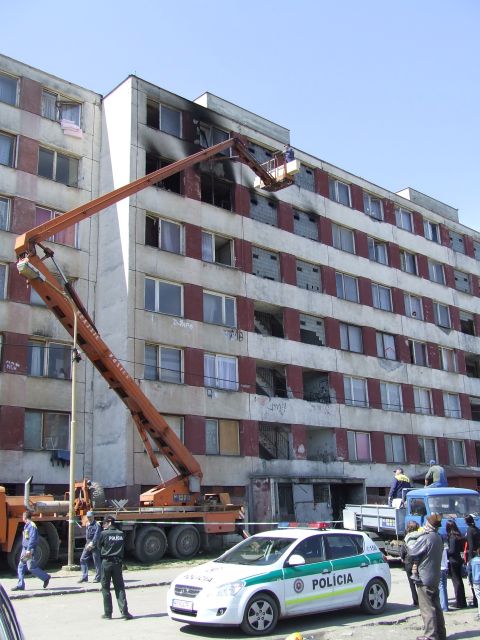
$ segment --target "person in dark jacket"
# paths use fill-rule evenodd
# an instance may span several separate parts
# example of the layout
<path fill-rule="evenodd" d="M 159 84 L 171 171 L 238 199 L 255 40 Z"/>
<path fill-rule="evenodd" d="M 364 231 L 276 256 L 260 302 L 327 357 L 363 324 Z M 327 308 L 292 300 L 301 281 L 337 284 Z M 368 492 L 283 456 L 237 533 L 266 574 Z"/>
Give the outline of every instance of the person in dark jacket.
<path fill-rule="evenodd" d="M 24 524 L 22 539 L 22 549 L 17 571 L 18 575 L 18 581 L 16 586 L 12 588 L 12 591 L 23 591 L 25 588 L 25 574 L 27 570 L 33 575 L 39 578 L 43 583 L 43 589 L 48 586 L 51 576 L 37 565 L 38 558 L 37 549 L 39 538 L 38 530 L 36 524 L 32 520 L 32 515 L 30 511 L 25 511 L 22 516 Z"/>
<path fill-rule="evenodd" d="M 462 567 L 464 563 L 463 554 L 465 539 L 460 532 L 454 520 L 448 520 L 446 526 L 447 540 L 448 546 L 447 555 L 450 569 L 450 573 L 455 594 L 457 608 L 463 608 L 467 607 L 464 586 L 462 576 Z"/>
<path fill-rule="evenodd" d="M 88 562 L 93 559 L 95 570 L 95 576 L 93 582 L 100 582 L 101 574 L 101 563 L 100 552 L 98 546 L 99 540 L 102 530 L 100 523 L 95 520 L 93 511 L 88 511 L 86 515 L 88 522 L 86 529 L 86 543 L 80 559 L 80 564 L 82 571 L 82 576 L 79 582 L 88 582 Z"/>
<path fill-rule="evenodd" d="M 403 545 L 401 548 L 400 557 L 404 567 L 410 587 L 412 598 L 412 603 L 414 606 L 418 606 L 418 596 L 416 587 L 416 583 L 412 579 L 412 569 L 415 562 L 409 554 L 407 544 L 408 540 L 413 538 L 409 535 L 419 530 L 419 524 L 415 521 L 409 521 L 406 526 L 405 531 L 405 540 Z"/>
<path fill-rule="evenodd" d="M 472 606 L 478 607 L 478 604 L 476 594 L 473 585 L 472 577 L 471 562 L 476 556 L 476 551 L 480 546 L 480 530 L 476 525 L 474 516 L 470 514 L 465 517 L 465 522 L 467 525 L 466 537 L 467 545 L 467 558 L 468 564 L 467 568 L 468 580 L 472 591 L 473 599 Z"/>
<path fill-rule="evenodd" d="M 396 506 L 400 507 L 403 499 L 402 493 L 403 489 L 411 488 L 410 480 L 404 473 L 403 468 L 399 467 L 394 471 L 395 476 L 391 486 L 388 498 L 388 504 L 391 506 Z M 400 504 L 393 504 L 393 500 L 400 500 Z"/>
<path fill-rule="evenodd" d="M 108 619 L 112 619 L 112 601 L 110 589 L 111 580 L 112 580 L 117 600 L 117 604 L 124 620 L 129 620 L 133 617 L 129 612 L 126 597 L 122 571 L 122 567 L 124 554 L 124 535 L 122 531 L 117 528 L 114 516 L 105 516 L 103 523 L 104 530 L 100 533 L 99 546 L 102 562 L 101 588 L 103 597 L 104 611 L 103 618 Z"/>
<path fill-rule="evenodd" d="M 437 530 L 441 526 L 442 516 L 438 514 L 431 514 L 426 521 L 423 534 L 407 542 L 407 550 L 411 557 L 418 561 L 418 571 L 421 582 L 417 585 L 417 589 L 420 611 L 424 625 L 424 635 L 418 637 L 417 640 L 447 640 L 444 617 L 440 602 L 439 591 L 439 585 L 441 574 L 441 561 L 444 547 L 442 539 Z"/>

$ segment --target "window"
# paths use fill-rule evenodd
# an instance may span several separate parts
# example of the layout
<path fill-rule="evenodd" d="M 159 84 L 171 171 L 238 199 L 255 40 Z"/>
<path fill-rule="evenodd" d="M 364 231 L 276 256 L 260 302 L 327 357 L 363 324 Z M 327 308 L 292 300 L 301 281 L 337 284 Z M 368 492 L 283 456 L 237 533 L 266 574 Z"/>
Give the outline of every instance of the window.
<path fill-rule="evenodd" d="M 419 414 L 429 415 L 433 414 L 433 409 L 431 396 L 431 392 L 429 389 L 418 387 L 414 387 L 413 391 L 414 393 L 414 400 L 415 412 Z"/>
<path fill-rule="evenodd" d="M 69 414 L 39 411 L 25 410 L 24 435 L 24 448 L 32 450 L 69 450 L 69 426 L 70 418 Z"/>
<path fill-rule="evenodd" d="M 402 463 L 406 461 L 405 448 L 405 443 L 404 436 L 398 435 L 385 434 L 384 438 L 385 444 L 386 458 L 386 462 L 389 463 L 395 462 Z"/>
<path fill-rule="evenodd" d="M 412 232 L 413 229 L 412 214 L 411 212 L 399 207 L 395 209 L 396 226 L 407 231 Z"/>
<path fill-rule="evenodd" d="M 405 304 L 405 310 L 406 316 L 411 317 L 418 320 L 423 320 L 423 308 L 421 299 L 419 297 L 408 294 L 405 294 L 404 298 Z"/>
<path fill-rule="evenodd" d="M 231 239 L 208 232 L 202 231 L 202 260 L 209 262 L 230 266 L 234 266 L 234 262 L 233 243 Z"/>
<path fill-rule="evenodd" d="M 38 175 L 44 177 L 51 179 L 66 185 L 76 187 L 78 183 L 78 173 L 79 163 L 78 159 L 64 155 L 46 148 L 40 147 L 38 159 Z"/>
<path fill-rule="evenodd" d="M 357 278 L 342 273 L 336 272 L 336 287 L 337 297 L 355 302 L 359 302 L 358 283 Z"/>
<path fill-rule="evenodd" d="M 370 194 L 364 192 L 363 198 L 364 208 L 364 212 L 368 215 L 374 218 L 379 220 L 383 220 L 383 205 L 381 199 Z"/>
<path fill-rule="evenodd" d="M 145 309 L 151 311 L 178 316 L 183 316 L 182 295 L 182 286 L 174 283 L 153 279 L 146 276 L 144 285 L 145 303 Z"/>
<path fill-rule="evenodd" d="M 441 243 L 440 234 L 440 230 L 439 225 L 428 220 L 424 220 L 424 234 L 427 239 L 437 243 Z"/>
<path fill-rule="evenodd" d="M 465 254 L 465 248 L 463 235 L 460 234 L 449 229 L 449 235 L 450 245 L 453 250 L 457 252 Z"/>
<path fill-rule="evenodd" d="M 297 287 L 311 291 L 321 292 L 321 284 L 320 267 L 316 265 L 296 259 Z"/>
<path fill-rule="evenodd" d="M 237 361 L 236 357 L 231 357 L 206 353 L 204 356 L 204 385 L 207 387 L 214 387 L 227 390 L 237 390 L 238 386 Z"/>
<path fill-rule="evenodd" d="M 228 420 L 206 419 L 205 423 L 206 437 L 206 455 L 231 455 L 240 456 L 239 425 L 238 421 L 232 420 Z"/>
<path fill-rule="evenodd" d="M 445 415 L 447 417 L 457 418 L 461 418 L 461 414 L 460 399 L 458 394 L 443 392 L 443 399 Z"/>
<path fill-rule="evenodd" d="M 355 253 L 354 236 L 353 231 L 344 227 L 334 224 L 332 225 L 333 239 L 333 246 L 338 249 L 349 252 L 353 254 Z"/>
<path fill-rule="evenodd" d="M 49 119 L 57 121 L 67 120 L 74 123 L 77 127 L 81 127 L 81 105 L 78 103 L 67 99 L 47 90 L 43 90 L 42 95 L 42 116 Z"/>
<path fill-rule="evenodd" d="M 198 144 L 204 148 L 210 147 L 230 139 L 230 134 L 226 131 L 210 125 L 202 124 L 198 124 L 197 130 Z M 230 149 L 225 150 L 227 151 L 221 152 L 227 155 L 230 155 Z"/>
<path fill-rule="evenodd" d="M 337 180 L 333 178 L 329 178 L 329 197 L 330 199 L 346 206 L 351 207 L 351 202 L 350 185 L 341 181 Z"/>
<path fill-rule="evenodd" d="M 388 334 L 380 332 L 376 332 L 377 357 L 393 360 L 397 360 L 396 356 L 395 339 L 393 335 Z"/>
<path fill-rule="evenodd" d="M 182 349 L 150 344 L 145 344 L 145 355 L 144 378 L 148 380 L 158 380 L 164 382 L 176 383 L 178 384 L 183 383 L 183 370 Z"/>
<path fill-rule="evenodd" d="M 181 180 L 182 172 L 177 172 L 172 175 L 156 182 L 152 186 L 179 194 L 181 193 Z M 172 161 L 163 159 L 156 155 L 149 152 L 147 152 L 145 158 L 145 175 L 166 167 L 173 163 Z"/>
<path fill-rule="evenodd" d="M 76 248 L 77 224 L 57 233 L 48 239 L 50 241 L 74 247 Z M 62 215 L 61 213 L 53 210 L 38 206 L 37 205 L 35 215 L 35 224 L 39 225 L 49 221 Z"/>
<path fill-rule="evenodd" d="M 318 239 L 318 231 L 317 216 L 314 214 L 310 214 L 300 210 L 294 209 L 293 214 L 294 218 L 293 225 L 293 230 L 294 234 L 317 241 Z"/>
<path fill-rule="evenodd" d="M 295 185 L 299 188 L 315 192 L 315 187 L 314 172 L 313 168 L 308 167 L 302 163 L 300 166 L 300 171 L 294 175 Z"/>
<path fill-rule="evenodd" d="M 462 440 L 458 440 L 448 439 L 447 443 L 448 449 L 448 462 L 450 465 L 465 466 L 465 456 L 464 443 Z"/>
<path fill-rule="evenodd" d="M 259 247 L 252 247 L 252 273 L 257 276 L 266 279 L 274 281 L 280 281 L 280 262 L 279 257 L 276 253 L 270 252 Z"/>
<path fill-rule="evenodd" d="M 475 335 L 475 327 L 474 316 L 472 313 L 460 310 L 459 314 L 460 318 L 460 330 L 464 333 L 470 335 Z"/>
<path fill-rule="evenodd" d="M 250 198 L 250 214 L 251 218 L 260 222 L 277 227 L 277 206 L 276 201 L 270 199 L 253 192 Z"/>
<path fill-rule="evenodd" d="M 427 347 L 425 343 L 419 341 L 413 340 L 408 340 L 408 344 L 410 353 L 411 362 L 420 366 L 427 366 Z"/>
<path fill-rule="evenodd" d="M 28 375 L 61 379 L 70 379 L 71 353 L 71 347 L 60 343 L 34 340 L 28 340 Z"/>
<path fill-rule="evenodd" d="M 373 238 L 369 237 L 368 240 L 368 249 L 369 259 L 377 262 L 383 264 L 388 265 L 387 243 L 379 241 Z"/>
<path fill-rule="evenodd" d="M 371 456 L 370 437 L 369 433 L 353 431 L 347 431 L 348 450 L 349 460 L 354 461 L 371 461 Z"/>
<path fill-rule="evenodd" d="M 231 327 L 236 327 L 235 298 L 219 294 L 204 291 L 203 296 L 203 316 L 204 322 L 223 325 Z"/>
<path fill-rule="evenodd" d="M 430 260 L 428 260 L 428 265 L 429 277 L 431 281 L 436 282 L 441 284 L 445 284 L 445 280 L 444 269 L 443 264 Z"/>
<path fill-rule="evenodd" d="M 400 250 L 400 266 L 401 270 L 407 273 L 418 275 L 416 256 L 413 254 L 404 250 Z"/>
<path fill-rule="evenodd" d="M 5 197 L 0 196 L 0 230 L 8 230 L 10 223 L 9 217 L 10 219 L 10 199 Z"/>
<path fill-rule="evenodd" d="M 420 453 L 420 463 L 426 464 L 432 459 L 436 460 L 437 458 L 435 440 L 434 438 L 418 437 L 418 442 Z"/>
<path fill-rule="evenodd" d="M 0 74 L 0 101 L 15 106 L 17 102 L 17 88 L 18 82 L 17 78 L 1 73 Z"/>
<path fill-rule="evenodd" d="M 344 386 L 345 404 L 350 406 L 367 407 L 368 405 L 367 387 L 365 379 L 348 376 L 344 376 Z"/>
<path fill-rule="evenodd" d="M 373 306 L 376 308 L 388 311 L 392 311 L 392 299 L 391 292 L 390 288 L 382 286 L 378 284 L 372 283 L 372 292 Z"/>
<path fill-rule="evenodd" d="M 451 372 L 456 372 L 457 370 L 456 359 L 456 355 L 454 350 L 449 348 L 440 347 L 440 363 L 441 369 Z"/>
<path fill-rule="evenodd" d="M 394 383 L 388 383 L 382 382 L 380 385 L 382 409 L 389 411 L 394 411 L 401 412 L 403 408 L 401 390 L 401 385 Z"/>
<path fill-rule="evenodd" d="M 434 302 L 433 305 L 434 310 L 435 322 L 437 325 L 446 328 L 451 328 L 450 314 L 448 305 Z"/>
<path fill-rule="evenodd" d="M 340 323 L 340 331 L 341 349 L 355 352 L 359 353 L 363 353 L 362 332 L 361 327 L 356 326 L 343 323 Z"/>
<path fill-rule="evenodd" d="M 181 138 L 181 112 L 166 106 L 148 98 L 147 101 L 147 126 L 162 130 L 164 132 Z"/>
<path fill-rule="evenodd" d="M 303 314 L 300 314 L 300 341 L 303 343 L 321 346 L 325 345 L 325 330 L 324 319 Z"/>
<path fill-rule="evenodd" d="M 474 255 L 475 259 L 480 260 L 480 242 L 476 241 L 473 241 Z"/>
<path fill-rule="evenodd" d="M 470 277 L 469 274 L 458 270 L 454 270 L 455 289 L 468 293 L 471 293 Z"/>
<path fill-rule="evenodd" d="M 7 274 L 7 265 L 3 263 L 0 263 L 0 300 L 5 299 L 6 299 L 6 294 Z"/>
<path fill-rule="evenodd" d="M 15 150 L 15 137 L 2 132 L 0 132 L 0 165 L 3 165 L 12 167 L 14 166 Z"/>
<path fill-rule="evenodd" d="M 201 201 L 231 211 L 232 209 L 232 184 L 223 180 L 221 180 L 212 174 L 201 173 Z"/>
<path fill-rule="evenodd" d="M 145 245 L 152 246 L 167 251 L 178 254 L 182 253 L 182 226 L 178 223 L 147 214 L 146 216 L 145 237 Z"/>

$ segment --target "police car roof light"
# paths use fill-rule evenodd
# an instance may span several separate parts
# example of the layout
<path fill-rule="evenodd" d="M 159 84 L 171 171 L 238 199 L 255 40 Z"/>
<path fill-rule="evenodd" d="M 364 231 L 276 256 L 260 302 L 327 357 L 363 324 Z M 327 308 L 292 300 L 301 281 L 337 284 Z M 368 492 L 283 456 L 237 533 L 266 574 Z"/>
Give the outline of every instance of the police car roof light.
<path fill-rule="evenodd" d="M 278 528 L 297 528 L 320 529 L 328 529 L 328 523 L 320 521 L 318 522 L 308 522 L 304 523 L 292 522 L 282 522 L 278 523 Z"/>

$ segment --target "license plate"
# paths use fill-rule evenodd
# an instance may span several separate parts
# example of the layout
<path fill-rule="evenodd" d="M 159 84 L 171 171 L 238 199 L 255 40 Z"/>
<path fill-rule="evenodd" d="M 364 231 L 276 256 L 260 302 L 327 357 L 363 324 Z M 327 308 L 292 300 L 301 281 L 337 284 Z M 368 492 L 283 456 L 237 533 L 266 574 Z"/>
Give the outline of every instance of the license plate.
<path fill-rule="evenodd" d="M 182 610 L 191 611 L 193 610 L 193 602 L 188 600 L 174 599 L 172 601 L 172 606 L 173 608 Z"/>

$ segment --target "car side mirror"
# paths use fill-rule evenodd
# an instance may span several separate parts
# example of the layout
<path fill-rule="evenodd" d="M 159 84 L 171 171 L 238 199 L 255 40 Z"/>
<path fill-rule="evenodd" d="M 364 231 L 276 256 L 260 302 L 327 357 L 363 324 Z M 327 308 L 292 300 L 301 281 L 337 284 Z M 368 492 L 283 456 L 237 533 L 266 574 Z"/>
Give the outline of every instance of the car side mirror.
<path fill-rule="evenodd" d="M 305 559 L 299 554 L 294 554 L 288 558 L 287 563 L 288 566 L 295 566 L 304 565 L 305 563 Z"/>

